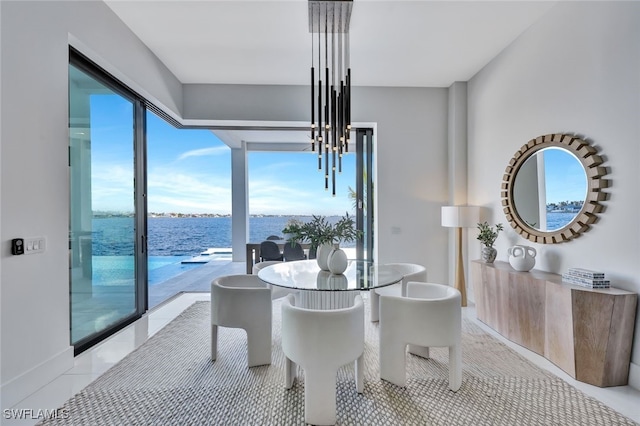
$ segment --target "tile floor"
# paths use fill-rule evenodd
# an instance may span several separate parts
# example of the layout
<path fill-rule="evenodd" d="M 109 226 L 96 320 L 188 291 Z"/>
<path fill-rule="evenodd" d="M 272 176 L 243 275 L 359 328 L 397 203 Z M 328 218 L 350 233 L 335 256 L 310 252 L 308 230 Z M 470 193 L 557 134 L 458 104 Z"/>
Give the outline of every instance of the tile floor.
<path fill-rule="evenodd" d="M 74 277 L 72 295 L 72 341 L 75 342 L 104 330 L 114 323 L 134 313 L 135 307 L 135 291 L 132 283 L 128 283 L 129 279 L 122 279 L 126 284 L 118 285 L 92 285 L 92 281 L 83 278 L 81 268 L 73 268 L 72 273 Z M 212 277 L 245 272 L 245 262 L 231 262 L 229 257 L 225 258 L 221 256 L 210 256 L 209 262 L 195 267 L 191 266 L 181 273 L 154 285 L 149 285 L 149 310 L 180 293 L 187 292 L 210 291 L 210 284 Z M 128 277 L 132 271 L 125 271 L 122 275 Z M 106 262 L 110 259 L 103 259 L 102 262 Z M 102 275 L 107 275 L 103 270 Z"/>
<path fill-rule="evenodd" d="M 25 410 L 54 409 L 60 407 L 66 401 L 142 344 L 166 325 L 194 302 L 200 300 L 210 300 L 209 293 L 181 293 L 169 301 L 157 307 L 137 321 L 99 344 L 77 356 L 75 360 L 74 367 L 11 408 L 15 410 Z M 3 410 L 1 421 L 2 426 L 26 426 L 36 424 L 38 420 L 26 419 L 22 420 L 14 419 L 7 419 L 7 411 Z"/>
<path fill-rule="evenodd" d="M 59 407 L 66 401 L 156 333 L 195 301 L 211 299 L 208 292 L 190 292 L 180 294 L 169 301 L 157 307 L 133 324 L 117 333 L 102 343 L 76 357 L 74 367 L 25 399 L 14 406 L 14 410 L 25 409 L 53 409 Z M 640 391 L 627 386 L 608 388 L 599 388 L 576 381 L 545 359 L 519 346 L 508 341 L 488 327 L 478 322 L 482 328 L 537 365 L 550 371 L 587 394 L 597 399 L 633 420 L 640 423 Z M 23 420 L 7 419 L 3 410 L 2 425 L 13 426 L 24 426 L 36 424 L 37 420 Z M 469 307 L 463 309 L 463 315 L 475 320 L 475 308 Z"/>

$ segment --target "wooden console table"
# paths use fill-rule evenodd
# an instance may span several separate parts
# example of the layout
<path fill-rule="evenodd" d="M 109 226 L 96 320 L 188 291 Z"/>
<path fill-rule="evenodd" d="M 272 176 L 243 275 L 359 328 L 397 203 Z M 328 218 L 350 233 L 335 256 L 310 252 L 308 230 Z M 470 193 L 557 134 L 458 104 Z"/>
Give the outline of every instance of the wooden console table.
<path fill-rule="evenodd" d="M 637 294 L 616 288 L 604 289 L 591 289 L 562 283 L 561 275 L 534 270 L 527 272 L 516 271 L 506 262 L 485 263 L 480 261 L 472 261 L 471 274 L 478 319 L 488 325 L 507 338 L 545 357 L 577 380 L 601 387 L 627 385 L 637 302 Z"/>

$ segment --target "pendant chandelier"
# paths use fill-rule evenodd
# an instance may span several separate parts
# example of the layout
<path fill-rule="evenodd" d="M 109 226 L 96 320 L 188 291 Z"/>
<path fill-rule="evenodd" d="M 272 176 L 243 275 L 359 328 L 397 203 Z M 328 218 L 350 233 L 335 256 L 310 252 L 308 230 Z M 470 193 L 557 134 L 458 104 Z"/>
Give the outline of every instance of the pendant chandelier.
<path fill-rule="evenodd" d="M 342 170 L 342 154 L 348 152 L 351 124 L 351 75 L 349 55 L 349 24 L 353 2 L 334 0 L 323 1 L 309 0 L 309 30 L 312 35 L 311 64 L 311 150 L 318 153 L 318 170 L 324 170 L 325 190 L 329 190 L 329 180 L 331 176 L 332 196 L 336 195 L 336 169 L 339 174 Z"/>

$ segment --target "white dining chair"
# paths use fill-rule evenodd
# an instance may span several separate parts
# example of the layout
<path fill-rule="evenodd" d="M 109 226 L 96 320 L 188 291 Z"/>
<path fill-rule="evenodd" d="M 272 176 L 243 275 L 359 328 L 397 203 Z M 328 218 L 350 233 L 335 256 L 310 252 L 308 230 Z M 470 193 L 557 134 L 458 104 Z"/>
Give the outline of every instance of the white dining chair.
<path fill-rule="evenodd" d="M 407 263 L 389 263 L 385 266 L 391 266 L 403 275 L 402 283 L 400 283 L 378 288 L 370 292 L 370 321 L 375 322 L 379 320 L 379 296 L 383 294 L 387 295 L 406 296 L 406 291 L 407 283 L 411 281 L 418 282 L 427 282 L 427 271 L 425 267 L 419 264 Z"/>
<path fill-rule="evenodd" d="M 399 386 L 406 386 L 406 355 L 407 345 L 416 345 L 424 349 L 420 355 L 429 357 L 429 347 L 449 347 L 449 388 L 455 392 L 461 387 L 462 373 L 461 342 L 461 294 L 457 289 L 445 285 L 429 283 L 409 282 L 407 286 L 407 296 L 380 295 L 379 345 L 380 349 L 380 378 Z"/>
<path fill-rule="evenodd" d="M 294 294 L 298 292 L 298 290 L 290 289 L 277 286 L 266 283 L 267 287 L 271 289 L 271 299 L 274 300 L 284 297 L 289 294 Z M 252 268 L 252 274 L 257 276 L 259 272 L 262 268 L 276 264 L 280 264 L 284 261 L 264 261 L 254 264 Z"/>
<path fill-rule="evenodd" d="M 240 328 L 245 330 L 247 335 L 248 367 L 271 364 L 272 328 L 272 308 L 271 289 L 255 275 L 229 275 L 216 278 L 211 285 L 211 357 L 214 362 L 217 358 L 217 347 L 218 327 Z"/>
<path fill-rule="evenodd" d="M 258 275 L 258 272 L 263 268 L 267 266 L 269 266 L 282 263 L 284 261 L 276 260 L 271 260 L 269 261 L 262 261 L 257 263 L 253 265 L 252 270 L 252 274 L 254 275 Z"/>
<path fill-rule="evenodd" d="M 295 365 L 298 364 L 304 371 L 305 401 L 305 422 L 316 425 L 328 425 L 336 423 L 336 380 L 338 368 L 355 360 L 355 377 L 356 391 L 362 394 L 364 385 L 364 306 L 361 296 L 357 295 L 353 306 L 344 309 L 324 310 L 315 310 L 296 307 L 294 295 L 290 295 L 282 301 L 282 349 L 286 358 L 285 363 L 285 388 L 292 388 L 295 377 Z"/>

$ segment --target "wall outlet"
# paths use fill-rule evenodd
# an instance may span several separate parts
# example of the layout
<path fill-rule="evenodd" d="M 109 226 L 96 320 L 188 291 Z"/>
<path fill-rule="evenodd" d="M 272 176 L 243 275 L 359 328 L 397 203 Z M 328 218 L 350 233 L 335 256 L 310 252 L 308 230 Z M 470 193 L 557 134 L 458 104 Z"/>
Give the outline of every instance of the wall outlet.
<path fill-rule="evenodd" d="M 34 237 L 30 238 L 24 238 L 24 254 L 32 254 L 41 253 L 45 251 L 46 247 L 46 237 Z"/>

